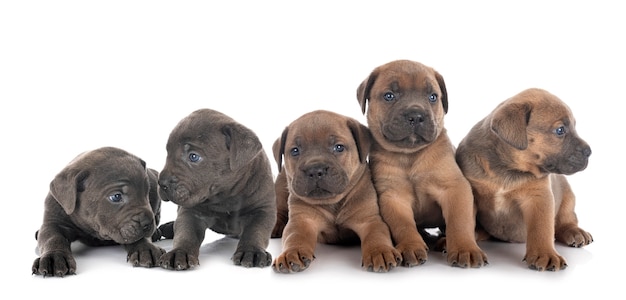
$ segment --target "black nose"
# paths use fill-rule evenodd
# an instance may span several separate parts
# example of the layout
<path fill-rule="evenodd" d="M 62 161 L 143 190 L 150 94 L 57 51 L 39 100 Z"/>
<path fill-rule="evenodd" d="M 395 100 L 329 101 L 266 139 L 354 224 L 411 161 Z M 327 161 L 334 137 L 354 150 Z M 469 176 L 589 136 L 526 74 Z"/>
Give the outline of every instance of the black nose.
<path fill-rule="evenodd" d="M 315 164 L 311 166 L 310 166 L 305 170 L 305 174 L 310 178 L 316 180 L 320 179 L 327 175 L 328 173 L 328 166 L 324 164 Z"/>
<path fill-rule="evenodd" d="M 582 152 L 585 157 L 590 157 L 590 156 L 592 152 L 590 147 L 589 146 L 585 146 L 582 150 L 581 152 Z"/>
<path fill-rule="evenodd" d="M 404 113 L 404 117 L 407 122 L 412 126 L 423 123 L 425 120 L 425 114 L 423 110 L 417 109 L 409 109 Z"/>
<path fill-rule="evenodd" d="M 171 186 L 177 182 L 177 179 L 174 177 L 160 177 L 158 181 L 159 186 L 163 191 L 167 191 L 173 187 Z"/>

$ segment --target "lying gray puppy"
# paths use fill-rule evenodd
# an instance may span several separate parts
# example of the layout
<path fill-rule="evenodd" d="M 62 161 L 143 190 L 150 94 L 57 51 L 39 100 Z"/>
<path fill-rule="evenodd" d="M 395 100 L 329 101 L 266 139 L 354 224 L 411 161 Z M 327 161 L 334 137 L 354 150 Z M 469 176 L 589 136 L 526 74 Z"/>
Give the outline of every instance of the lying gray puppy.
<path fill-rule="evenodd" d="M 165 236 L 169 238 L 173 234 L 173 249 L 159 258 L 159 263 L 164 269 L 186 270 L 199 265 L 199 252 L 207 228 L 219 233 L 240 239 L 232 258 L 233 264 L 248 267 L 268 267 L 272 261 L 271 254 L 266 251 L 276 218 L 276 208 L 274 184 L 269 159 L 255 133 L 222 113 L 208 109 L 200 109 L 183 118 L 171 132 L 166 146 L 167 156 L 165 165 L 159 176 L 159 193 L 164 201 L 171 201 L 178 205 L 177 217 L 173 224 L 173 232 L 171 222 L 160 226 Z"/>
<path fill-rule="evenodd" d="M 159 222 L 161 203 L 157 190 L 158 171 L 146 168 L 146 163 L 139 158 L 121 149 L 110 147 L 104 147 L 80 154 L 55 176 L 50 185 L 50 190 L 46 198 L 43 223 L 36 235 L 40 257 L 36 258 L 32 266 L 32 274 L 61 277 L 76 272 L 76 264 L 71 249 L 71 242 L 78 241 L 90 246 L 123 245 L 127 252 L 127 261 L 134 266 L 151 267 L 155 266 L 157 260 L 165 251 L 151 242 L 160 239 L 160 232 L 156 229 Z"/>

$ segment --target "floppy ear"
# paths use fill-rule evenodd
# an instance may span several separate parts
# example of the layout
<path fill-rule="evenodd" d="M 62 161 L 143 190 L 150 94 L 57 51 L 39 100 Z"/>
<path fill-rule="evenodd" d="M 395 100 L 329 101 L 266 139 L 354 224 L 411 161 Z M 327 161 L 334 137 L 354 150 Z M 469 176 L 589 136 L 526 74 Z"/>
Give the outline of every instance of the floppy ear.
<path fill-rule="evenodd" d="M 357 89 L 357 99 L 361 108 L 363 114 L 365 114 L 367 101 L 370 100 L 370 92 L 373 85 L 378 75 L 378 71 L 374 70 L 359 86 Z"/>
<path fill-rule="evenodd" d="M 526 149 L 528 145 L 527 134 L 527 129 L 528 121 L 530 116 L 531 108 L 528 104 L 511 104 L 507 105 L 503 105 L 495 109 L 491 122 L 491 130 L 500 138 L 512 146 L 520 150 Z"/>
<path fill-rule="evenodd" d="M 276 139 L 276 140 L 273 144 L 272 148 L 274 157 L 278 167 L 279 172 L 281 171 L 282 167 L 282 159 L 284 154 L 284 150 L 286 138 L 288 131 L 288 127 L 286 127 L 283 131 L 280 138 Z"/>
<path fill-rule="evenodd" d="M 371 146 L 372 140 L 371 134 L 368 128 L 362 124 L 355 120 L 348 120 L 347 124 L 351 132 L 356 143 L 359 156 L 361 163 L 365 163 L 369 154 Z"/>
<path fill-rule="evenodd" d="M 84 191 L 84 182 L 89 175 L 89 171 L 83 170 L 78 171 L 67 168 L 56 175 L 50 184 L 50 192 L 55 199 L 61 206 L 68 215 L 72 214 L 75 209 L 79 193 Z"/>
<path fill-rule="evenodd" d="M 262 149 L 261 143 L 256 135 L 252 131 L 240 124 L 227 124 L 222 127 L 221 130 L 225 137 L 226 146 L 230 153 L 230 170 L 236 170 L 248 164 Z"/>
<path fill-rule="evenodd" d="M 435 77 L 437 81 L 442 93 L 441 100 L 442 106 L 443 104 L 444 111 L 447 115 L 448 109 L 448 97 L 445 82 L 441 74 L 436 71 L 435 72 Z"/>

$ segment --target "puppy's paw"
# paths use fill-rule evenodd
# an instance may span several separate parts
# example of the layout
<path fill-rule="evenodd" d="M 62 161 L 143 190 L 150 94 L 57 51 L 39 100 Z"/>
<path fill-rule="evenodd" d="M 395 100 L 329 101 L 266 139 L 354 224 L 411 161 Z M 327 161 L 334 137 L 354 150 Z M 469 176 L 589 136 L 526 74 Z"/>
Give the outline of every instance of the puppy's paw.
<path fill-rule="evenodd" d="M 303 271 L 308 268 L 311 263 L 315 258 L 312 250 L 306 249 L 287 249 L 273 262 L 272 267 L 275 272 L 280 273 L 290 273 L 299 272 Z"/>
<path fill-rule="evenodd" d="M 243 266 L 248 268 L 253 267 L 264 267 L 269 266 L 272 262 L 272 258 L 271 254 L 263 249 L 252 247 L 249 249 L 238 248 L 236 252 L 233 255 L 231 259 L 235 265 Z"/>
<path fill-rule="evenodd" d="M 32 274 L 37 275 L 41 275 L 45 277 L 50 276 L 63 277 L 66 275 L 74 275 L 76 270 L 76 263 L 73 257 L 70 253 L 63 251 L 52 251 L 45 253 L 38 258 L 34 260 L 32 267 Z"/>
<path fill-rule="evenodd" d="M 454 249 L 446 250 L 447 260 L 450 265 L 455 267 L 468 268 L 468 267 L 477 268 L 488 265 L 487 255 L 478 247 L 467 247 L 465 248 L 458 248 Z"/>
<path fill-rule="evenodd" d="M 555 236 L 556 240 L 571 247 L 582 247 L 589 244 L 593 242 L 593 238 L 591 234 L 575 225 L 567 228 L 557 229 Z"/>
<path fill-rule="evenodd" d="M 523 260 L 527 264 L 530 269 L 540 271 L 557 271 L 565 269 L 567 266 L 566 260 L 556 252 L 538 252 L 528 251 Z"/>
<path fill-rule="evenodd" d="M 199 248 L 196 253 L 192 253 L 184 249 L 174 249 L 162 255 L 157 262 L 158 265 L 165 269 L 172 270 L 185 270 L 192 269 L 199 265 L 199 261 L 198 256 Z"/>
<path fill-rule="evenodd" d="M 368 250 L 364 249 L 362 257 L 362 268 L 368 271 L 372 272 L 376 272 L 380 273 L 389 271 L 402 263 L 402 256 L 400 252 L 394 248 L 385 245 L 382 245 Z"/>
<path fill-rule="evenodd" d="M 429 249 L 427 245 L 423 242 L 405 243 L 401 243 L 396 246 L 396 249 L 401 253 L 402 257 L 402 266 L 408 267 L 412 267 L 422 265 L 427 261 L 428 257 L 428 253 Z"/>
<path fill-rule="evenodd" d="M 174 228 L 173 230 L 174 225 L 174 221 L 170 221 L 159 226 L 157 231 L 159 236 L 158 235 L 158 240 L 163 239 L 173 239 L 174 235 Z M 153 241 L 155 241 L 154 239 L 153 237 Z"/>
<path fill-rule="evenodd" d="M 149 242 L 144 241 L 129 245 L 126 246 L 127 254 L 127 262 L 128 262 L 135 267 L 144 267 L 149 268 L 157 266 L 159 258 L 167 251 Z"/>

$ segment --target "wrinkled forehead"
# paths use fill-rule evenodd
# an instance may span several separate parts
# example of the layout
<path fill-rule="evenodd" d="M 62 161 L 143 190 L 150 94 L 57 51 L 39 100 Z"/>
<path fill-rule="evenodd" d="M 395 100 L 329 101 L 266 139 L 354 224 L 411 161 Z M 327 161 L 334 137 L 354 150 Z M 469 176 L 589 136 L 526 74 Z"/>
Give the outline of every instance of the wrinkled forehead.
<path fill-rule="evenodd" d="M 382 69 L 374 85 L 374 88 L 379 89 L 390 89 L 394 91 L 409 90 L 417 90 L 415 89 L 433 91 L 439 89 L 437 81 L 433 71 L 427 67 L 419 65 L 408 65 L 400 68 L 388 69 Z"/>
<path fill-rule="evenodd" d="M 549 94 L 544 94 L 539 96 L 531 98 L 530 101 L 532 104 L 532 115 L 538 116 L 546 120 L 551 120 L 555 122 L 561 121 L 567 124 L 574 124 L 575 120 L 573 115 L 568 105 L 556 96 Z"/>
<path fill-rule="evenodd" d="M 298 119 L 298 121 L 293 123 L 290 126 L 287 138 L 287 143 L 294 144 L 326 144 L 337 141 L 344 141 L 349 138 L 351 138 L 351 133 L 347 126 L 346 120 L 334 118 L 326 118 L 320 115 Z"/>

